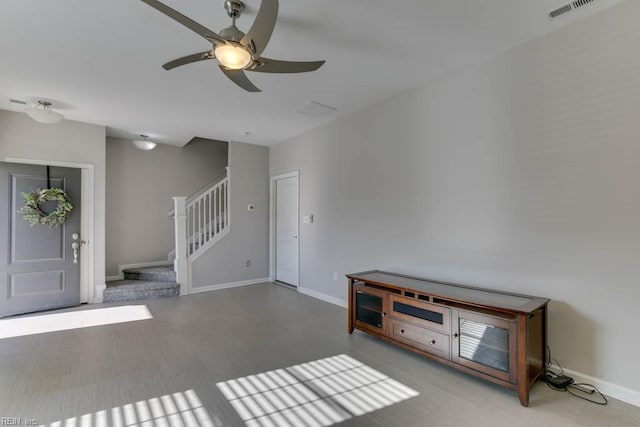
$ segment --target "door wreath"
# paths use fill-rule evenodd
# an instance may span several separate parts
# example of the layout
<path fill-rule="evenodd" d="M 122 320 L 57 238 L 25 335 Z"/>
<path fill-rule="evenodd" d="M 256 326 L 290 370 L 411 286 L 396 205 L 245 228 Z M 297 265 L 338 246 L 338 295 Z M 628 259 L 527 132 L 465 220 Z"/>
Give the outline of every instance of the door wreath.
<path fill-rule="evenodd" d="M 29 222 L 31 226 L 39 224 L 51 227 L 57 227 L 64 224 L 73 207 L 68 196 L 62 189 L 56 188 L 47 188 L 45 189 L 35 190 L 29 193 L 21 193 L 25 204 L 18 212 L 22 215 L 23 219 Z M 43 205 L 48 202 L 57 202 L 57 208 L 47 214 L 43 209 Z"/>

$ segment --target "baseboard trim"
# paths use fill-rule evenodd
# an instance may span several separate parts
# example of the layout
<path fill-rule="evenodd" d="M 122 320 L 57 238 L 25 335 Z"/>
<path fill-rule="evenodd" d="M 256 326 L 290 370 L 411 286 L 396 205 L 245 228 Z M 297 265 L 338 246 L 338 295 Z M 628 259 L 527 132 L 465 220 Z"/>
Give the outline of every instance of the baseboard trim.
<path fill-rule="evenodd" d="M 262 278 L 228 283 L 211 285 L 193 288 L 190 290 L 190 294 L 213 291 L 218 290 L 252 285 L 269 282 L 269 278 Z"/>
<path fill-rule="evenodd" d="M 131 264 L 119 265 L 118 268 L 119 274 L 114 276 L 107 276 L 104 281 L 111 281 L 124 280 L 124 275 L 123 271 L 127 269 L 138 268 L 150 267 L 154 267 L 168 265 L 172 264 L 172 262 L 166 261 L 156 261 L 152 262 L 148 262 Z"/>
<path fill-rule="evenodd" d="M 103 301 L 103 293 L 106 288 L 106 284 L 100 284 L 95 286 L 95 294 L 93 300 L 89 303 L 95 304 L 104 302 Z"/>
<path fill-rule="evenodd" d="M 640 392 L 594 377 L 570 369 L 564 368 L 565 374 L 573 378 L 575 382 L 591 384 L 597 387 L 603 394 L 636 406 L 640 407 Z M 557 365 L 553 365 L 551 369 L 558 372 L 560 369 Z"/>
<path fill-rule="evenodd" d="M 298 287 L 298 291 L 301 293 L 323 301 L 345 308 L 349 307 L 347 301 L 327 295 L 307 288 Z"/>

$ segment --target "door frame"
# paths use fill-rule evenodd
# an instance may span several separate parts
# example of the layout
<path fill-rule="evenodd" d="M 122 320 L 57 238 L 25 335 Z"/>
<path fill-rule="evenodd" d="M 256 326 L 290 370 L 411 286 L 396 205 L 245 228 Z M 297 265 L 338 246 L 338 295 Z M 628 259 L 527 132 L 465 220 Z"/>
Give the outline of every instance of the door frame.
<path fill-rule="evenodd" d="M 269 250 L 269 280 L 273 283 L 276 279 L 276 200 L 276 181 L 295 177 L 298 183 L 297 206 L 298 215 L 297 222 L 297 232 L 298 238 L 297 249 L 298 273 L 296 290 L 301 289 L 300 276 L 300 197 L 300 170 L 294 170 L 294 171 L 270 177 L 270 215 Z"/>
<path fill-rule="evenodd" d="M 81 239 L 88 243 L 80 249 L 86 255 L 80 257 L 80 297 L 81 303 L 97 302 L 102 299 L 96 293 L 96 286 L 92 286 L 94 276 L 95 260 L 94 211 L 95 196 L 94 191 L 94 184 L 95 174 L 94 165 L 81 163 L 53 161 L 46 161 L 33 159 L 15 158 L 7 157 L 2 160 L 7 163 L 15 163 L 37 165 L 44 165 L 73 168 L 81 169 Z"/>

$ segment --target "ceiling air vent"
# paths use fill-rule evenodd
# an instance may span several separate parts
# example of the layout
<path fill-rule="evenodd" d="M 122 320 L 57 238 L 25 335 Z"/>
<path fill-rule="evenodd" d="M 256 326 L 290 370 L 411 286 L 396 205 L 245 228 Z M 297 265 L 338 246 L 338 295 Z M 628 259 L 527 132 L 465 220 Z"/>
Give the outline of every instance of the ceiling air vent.
<path fill-rule="evenodd" d="M 577 8 L 581 7 L 593 2 L 594 0 L 576 0 L 572 2 L 574 10 L 576 8 Z"/>
<path fill-rule="evenodd" d="M 574 10 L 595 2 L 597 0 L 574 0 L 557 8 L 553 10 L 548 13 L 548 18 L 552 20 L 558 17 Z"/>
<path fill-rule="evenodd" d="M 10 103 L 13 104 L 19 105 L 23 105 L 23 106 L 27 104 L 27 102 L 21 100 L 15 99 L 9 99 Z"/>
<path fill-rule="evenodd" d="M 552 19 L 556 18 L 559 16 L 569 12 L 573 9 L 572 8 L 571 4 L 567 4 L 563 6 L 556 9 L 548 13 L 549 18 Z"/>
<path fill-rule="evenodd" d="M 313 101 L 308 101 L 304 106 L 297 110 L 298 113 L 312 117 L 320 117 L 325 116 L 334 112 L 338 109 L 334 107 L 326 105 Z"/>

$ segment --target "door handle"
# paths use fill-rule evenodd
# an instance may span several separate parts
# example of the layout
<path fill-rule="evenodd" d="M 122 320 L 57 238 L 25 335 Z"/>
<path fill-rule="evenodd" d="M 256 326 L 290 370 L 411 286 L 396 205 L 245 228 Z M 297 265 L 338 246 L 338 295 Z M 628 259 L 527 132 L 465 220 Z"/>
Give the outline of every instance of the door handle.
<path fill-rule="evenodd" d="M 294 235 L 293 238 L 296 239 L 299 237 L 296 235 Z"/>
<path fill-rule="evenodd" d="M 87 242 L 83 240 L 81 240 L 78 244 L 79 235 L 76 231 L 72 234 L 73 244 L 72 242 L 73 256 L 74 256 L 73 263 L 76 264 L 78 263 L 78 251 L 80 247 L 85 245 Z"/>
<path fill-rule="evenodd" d="M 73 242 L 72 244 L 73 252 L 74 260 L 73 258 L 73 263 L 76 264 L 78 263 L 78 249 L 80 248 L 80 244 L 77 242 Z"/>

